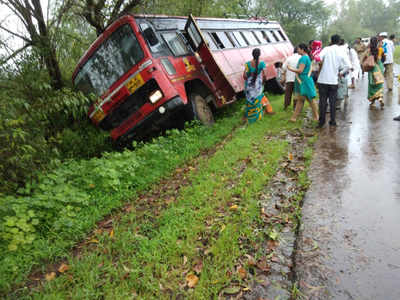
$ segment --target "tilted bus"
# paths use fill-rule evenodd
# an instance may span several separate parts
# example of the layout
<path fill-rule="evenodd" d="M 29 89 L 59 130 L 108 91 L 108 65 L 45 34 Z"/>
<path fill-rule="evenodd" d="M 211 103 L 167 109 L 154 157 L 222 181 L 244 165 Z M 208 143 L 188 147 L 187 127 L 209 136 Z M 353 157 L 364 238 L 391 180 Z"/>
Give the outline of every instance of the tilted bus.
<path fill-rule="evenodd" d="M 135 15 L 127 14 L 115 21 L 95 40 L 80 60 L 73 75 L 74 85 L 86 94 L 92 93 L 98 96 L 98 100 L 91 106 L 88 113 L 93 123 L 105 130 L 111 131 L 111 136 L 114 141 L 123 144 L 130 140 L 143 138 L 151 131 L 160 129 L 167 124 L 195 118 L 206 124 L 213 122 L 212 108 L 219 108 L 236 101 L 236 95 L 244 89 L 243 71 L 245 62 L 252 59 L 252 50 L 257 47 L 261 49 L 261 59 L 267 63 L 268 86 L 280 89 L 275 64 L 282 61 L 293 52 L 293 47 L 279 23 L 272 21 L 210 18 L 176 17 L 157 15 Z"/>

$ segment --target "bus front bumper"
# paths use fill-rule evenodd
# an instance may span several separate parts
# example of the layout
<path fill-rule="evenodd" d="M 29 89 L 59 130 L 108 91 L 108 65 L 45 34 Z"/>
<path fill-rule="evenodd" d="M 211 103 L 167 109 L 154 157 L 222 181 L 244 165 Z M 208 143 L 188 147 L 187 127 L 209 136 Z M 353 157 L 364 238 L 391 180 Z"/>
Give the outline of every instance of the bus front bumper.
<path fill-rule="evenodd" d="M 178 96 L 165 103 L 149 114 L 143 119 L 116 140 L 116 143 L 120 145 L 125 145 L 129 142 L 133 140 L 140 140 L 146 138 L 150 133 L 154 132 L 159 131 L 165 127 L 168 123 L 172 124 L 177 121 L 177 113 L 184 109 L 185 105 L 182 99 Z"/>

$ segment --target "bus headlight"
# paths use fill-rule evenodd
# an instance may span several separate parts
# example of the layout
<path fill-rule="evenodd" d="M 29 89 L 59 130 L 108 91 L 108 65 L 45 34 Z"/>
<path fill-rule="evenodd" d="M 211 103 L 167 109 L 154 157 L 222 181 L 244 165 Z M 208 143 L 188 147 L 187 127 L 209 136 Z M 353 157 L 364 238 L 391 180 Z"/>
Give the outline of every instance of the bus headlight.
<path fill-rule="evenodd" d="M 161 91 L 159 90 L 155 90 L 157 91 L 152 92 L 149 97 L 150 102 L 154 104 L 155 103 L 161 99 L 162 99 L 163 96 Z"/>

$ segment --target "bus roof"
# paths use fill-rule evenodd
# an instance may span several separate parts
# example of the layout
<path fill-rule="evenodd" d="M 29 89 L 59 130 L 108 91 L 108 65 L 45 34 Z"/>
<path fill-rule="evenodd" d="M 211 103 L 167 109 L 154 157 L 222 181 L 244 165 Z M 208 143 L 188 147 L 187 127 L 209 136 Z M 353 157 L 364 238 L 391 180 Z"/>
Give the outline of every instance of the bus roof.
<path fill-rule="evenodd" d="M 218 18 L 198 17 L 194 17 L 199 26 L 203 30 L 231 30 L 235 29 L 239 30 L 244 29 L 267 29 L 280 28 L 279 23 L 275 21 L 271 21 L 263 19 L 234 19 Z M 131 15 L 137 19 L 144 19 L 152 23 L 156 30 L 183 30 L 187 21 L 188 17 L 180 16 L 154 15 Z"/>

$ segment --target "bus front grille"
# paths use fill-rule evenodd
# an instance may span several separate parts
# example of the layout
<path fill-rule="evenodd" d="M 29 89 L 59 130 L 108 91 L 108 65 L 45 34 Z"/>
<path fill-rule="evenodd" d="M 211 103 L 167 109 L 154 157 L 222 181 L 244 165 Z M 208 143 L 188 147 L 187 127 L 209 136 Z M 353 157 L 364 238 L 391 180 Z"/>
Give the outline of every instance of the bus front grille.
<path fill-rule="evenodd" d="M 140 114 L 139 110 L 145 103 L 149 102 L 149 97 L 150 93 L 159 88 L 157 83 L 153 78 L 147 82 L 140 88 L 132 94 L 127 97 L 124 101 L 111 111 L 103 121 L 98 125 L 104 130 L 111 130 L 118 127 L 127 119 L 135 113 L 138 117 Z"/>

